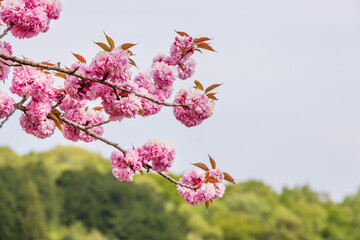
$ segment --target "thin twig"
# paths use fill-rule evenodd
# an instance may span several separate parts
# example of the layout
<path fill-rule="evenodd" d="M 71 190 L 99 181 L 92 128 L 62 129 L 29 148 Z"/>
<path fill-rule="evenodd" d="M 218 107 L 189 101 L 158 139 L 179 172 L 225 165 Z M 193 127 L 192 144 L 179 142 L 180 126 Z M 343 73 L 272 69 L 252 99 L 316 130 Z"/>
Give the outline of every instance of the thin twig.
<path fill-rule="evenodd" d="M 3 33 L 0 35 L 0 40 L 2 38 L 12 29 L 13 25 L 12 22 L 9 27 L 5 29 Z"/>
<path fill-rule="evenodd" d="M 65 123 L 75 128 L 80 130 L 93 137 L 109 145 L 114 147 L 120 151 L 124 154 L 126 154 L 126 150 L 125 150 L 119 146 L 119 145 L 104 138 L 90 131 L 85 127 L 80 125 L 65 118 L 60 116 L 57 117 L 62 120 Z"/>
<path fill-rule="evenodd" d="M 83 127 L 86 129 L 89 129 L 99 126 L 106 124 L 112 121 L 110 120 L 104 120 L 106 121 L 99 122 L 99 123 L 88 126 Z"/>
<path fill-rule="evenodd" d="M 132 93 L 137 96 L 148 100 L 158 104 L 170 107 L 182 107 L 187 108 L 187 106 L 183 104 L 176 104 L 164 102 L 157 100 L 142 94 L 140 94 L 125 88 L 116 86 L 106 82 L 102 81 L 102 79 L 98 79 L 89 77 L 81 74 L 78 74 L 74 71 L 68 70 L 55 65 L 51 66 L 40 63 L 33 62 L 25 59 L 21 59 L 14 56 L 10 56 L 5 54 L 0 54 L 0 57 L 6 60 L 8 60 L 19 63 L 23 65 L 25 65 L 42 68 L 45 69 L 60 72 L 74 76 L 79 78 L 83 80 L 87 80 L 105 85 L 115 90 L 115 89 L 123 91 L 130 93 Z M 116 95 L 116 90 L 115 93 Z"/>
<path fill-rule="evenodd" d="M 12 67 L 19 67 L 23 65 L 21 64 L 11 64 L 7 63 L 4 61 L 0 60 L 1 63 L 7 66 Z"/>

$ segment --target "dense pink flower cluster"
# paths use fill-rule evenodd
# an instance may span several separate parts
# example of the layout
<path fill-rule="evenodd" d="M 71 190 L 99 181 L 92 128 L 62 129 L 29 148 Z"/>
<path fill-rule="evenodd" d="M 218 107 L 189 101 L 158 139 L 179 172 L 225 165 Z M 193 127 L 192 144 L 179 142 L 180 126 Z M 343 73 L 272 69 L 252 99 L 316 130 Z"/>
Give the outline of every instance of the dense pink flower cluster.
<path fill-rule="evenodd" d="M 28 116 L 24 114 L 20 117 L 20 124 L 24 130 L 26 132 L 35 136 L 39 138 L 46 138 L 50 136 L 54 133 L 55 127 L 56 126 L 54 122 L 54 121 L 51 120 L 46 118 L 42 120 L 37 120 Z"/>
<path fill-rule="evenodd" d="M 3 118 L 7 117 L 14 109 L 14 107 L 15 101 L 9 96 L 5 93 L 0 91 L 0 119 Z"/>
<path fill-rule="evenodd" d="M 49 27 L 50 20 L 54 19 L 58 19 L 62 8 L 61 3 L 57 0 L 5 0 L 1 2 L 0 13 L 0 17 L 3 22 L 8 26 L 13 25 L 11 31 L 14 36 L 20 38 L 30 38 L 35 36 L 42 32 L 48 31 Z"/>
<path fill-rule="evenodd" d="M 90 68 L 95 77 L 102 79 L 107 75 L 107 82 L 117 85 L 124 82 L 128 81 L 131 74 L 130 72 L 129 55 L 127 51 L 123 50 L 119 47 L 109 52 L 103 51 L 99 52 L 94 58 L 90 64 Z"/>
<path fill-rule="evenodd" d="M 159 63 L 154 63 L 152 69 L 152 73 L 154 81 L 158 86 L 163 87 L 171 86 L 177 77 L 177 72 L 175 67 L 174 66 L 170 66 L 164 62 L 157 62 Z"/>
<path fill-rule="evenodd" d="M 12 48 L 10 44 L 6 42 L 0 41 L 0 53 L 8 55 L 12 55 Z M 8 75 L 10 71 L 10 67 L 2 63 L 0 63 L 0 81 L 5 79 Z M 5 62 L 9 64 L 12 62 L 3 60 Z"/>
<path fill-rule="evenodd" d="M 91 126 L 98 123 L 102 122 L 104 119 L 102 112 L 91 109 L 71 109 L 66 114 L 65 118 L 82 126 Z M 70 140 L 75 142 L 79 140 L 87 142 L 95 141 L 95 138 L 82 131 L 71 126 L 66 124 L 63 129 L 63 133 L 64 137 Z M 98 135 L 103 135 L 103 126 L 97 126 L 89 129 L 89 131 Z"/>
<path fill-rule="evenodd" d="M 179 64 L 178 69 L 178 75 L 180 79 L 185 80 L 193 75 L 195 71 L 196 63 L 194 59 L 190 59 L 184 64 Z"/>
<path fill-rule="evenodd" d="M 53 87 L 54 80 L 53 75 L 44 73 L 43 71 L 40 71 L 33 67 L 27 66 L 16 67 L 13 73 L 12 85 L 10 88 L 11 92 L 21 97 L 25 94 L 27 98 L 31 97 L 44 99 L 52 99 L 56 96 L 56 92 Z"/>
<path fill-rule="evenodd" d="M 173 163 L 175 155 L 175 150 L 170 142 L 166 141 L 162 141 L 155 139 L 150 139 L 150 141 L 145 144 L 139 149 L 140 155 L 144 160 L 146 163 L 151 161 L 152 163 L 152 167 L 155 171 L 160 172 L 168 172 L 170 169 Z"/>
<path fill-rule="evenodd" d="M 176 118 L 178 120 L 186 126 L 190 127 L 198 125 L 211 116 L 212 116 L 214 109 L 214 101 L 210 99 L 205 95 L 204 91 L 198 89 L 192 88 L 187 89 L 180 89 L 179 93 L 175 97 L 174 103 L 179 104 L 184 104 L 189 108 L 177 107 L 173 107 L 173 111 Z"/>
<path fill-rule="evenodd" d="M 139 155 L 137 151 L 138 150 L 130 149 L 128 151 L 127 149 L 125 156 L 122 152 L 116 151 L 112 152 L 110 158 L 113 168 L 112 172 L 115 177 L 119 180 L 122 181 L 126 180 L 127 181 L 132 181 L 133 179 L 133 175 L 134 175 L 136 171 L 138 171 L 142 169 L 142 160 Z"/>
<path fill-rule="evenodd" d="M 92 82 L 88 80 L 84 81 L 81 79 L 71 75 L 67 75 L 64 85 L 66 92 L 74 99 L 79 100 L 83 100 L 85 99 L 90 100 L 94 100 L 99 97 L 98 91 L 97 90 L 100 84 Z M 70 70 L 75 71 L 76 69 L 76 73 L 79 74 L 86 76 L 92 77 L 91 71 L 88 65 L 84 63 L 74 63 L 70 68 Z"/>
<path fill-rule="evenodd" d="M 180 177 L 180 183 L 188 185 L 194 187 L 198 187 L 197 189 L 193 189 L 185 187 L 178 185 L 177 189 L 181 197 L 183 197 L 187 203 L 193 205 L 197 205 L 208 200 L 220 198 L 224 194 L 225 188 L 224 184 L 222 184 L 220 180 L 218 183 L 214 183 L 206 182 L 206 172 L 200 169 L 192 168 L 185 173 L 181 179 Z M 218 176 L 218 174 L 222 174 L 221 170 L 214 170 L 213 173 L 220 178 L 218 179 L 223 179 L 223 176 Z"/>
<path fill-rule="evenodd" d="M 192 37 L 183 36 L 179 36 L 175 38 L 175 42 L 172 45 L 170 51 L 170 55 L 172 59 L 172 64 L 176 64 L 178 62 L 183 63 L 187 61 L 194 52 L 193 46 L 192 45 L 193 41 Z"/>

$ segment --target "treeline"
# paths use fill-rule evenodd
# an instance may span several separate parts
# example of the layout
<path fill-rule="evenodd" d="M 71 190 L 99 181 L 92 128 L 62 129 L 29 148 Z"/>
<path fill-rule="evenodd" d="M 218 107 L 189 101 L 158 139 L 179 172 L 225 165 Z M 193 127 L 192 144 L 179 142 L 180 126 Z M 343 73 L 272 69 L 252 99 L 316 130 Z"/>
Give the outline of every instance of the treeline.
<path fill-rule="evenodd" d="M 211 206 L 207 214 L 204 206 L 189 206 L 178 195 L 174 186 L 157 175 L 136 176 L 134 183 L 118 182 L 111 174 L 110 163 L 97 154 L 73 147 L 58 147 L 51 151 L 43 153 L 31 153 L 20 157 L 7 147 L 0 147 L 0 240 L 74 240 L 83 239 L 88 240 L 139 239 L 174 240 L 294 240 L 360 240 L 360 193 L 346 197 L 342 203 L 334 203 L 326 195 L 317 193 L 306 186 L 291 189 L 286 188 L 279 194 L 260 181 L 248 181 L 228 186 L 224 198 L 215 201 L 215 206 Z"/>

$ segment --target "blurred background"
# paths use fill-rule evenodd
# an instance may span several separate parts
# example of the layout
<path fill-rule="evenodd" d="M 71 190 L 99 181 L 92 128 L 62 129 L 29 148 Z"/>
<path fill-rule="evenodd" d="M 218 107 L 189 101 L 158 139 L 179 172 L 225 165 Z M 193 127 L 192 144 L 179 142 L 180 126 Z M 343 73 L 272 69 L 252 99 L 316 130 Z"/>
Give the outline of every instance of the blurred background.
<path fill-rule="evenodd" d="M 136 55 L 134 59 L 140 70 L 149 69 L 153 57 L 159 53 L 167 54 L 176 34 L 173 30 L 185 31 L 195 37 L 212 37 L 211 45 L 217 52 L 196 53 L 197 71 L 190 80 L 175 82 L 175 88 L 190 87 L 195 79 L 207 86 L 216 83 L 224 83 L 218 90 L 214 116 L 199 126 L 188 129 L 174 118 L 171 109 L 165 108 L 158 114 L 150 117 L 113 123 L 106 126 L 104 136 L 126 148 L 141 146 L 151 138 L 166 139 L 173 143 L 177 151 L 173 174 L 180 174 L 194 162 L 206 162 L 208 153 L 217 161 L 218 166 L 233 176 L 239 184 L 228 189 L 226 196 L 233 194 L 238 197 L 226 197 L 206 214 L 202 206 L 198 216 L 187 218 L 193 209 L 177 204 L 176 196 L 168 196 L 168 190 L 161 190 L 164 184 L 152 176 L 147 180 L 136 179 L 133 185 L 137 186 L 144 181 L 153 182 L 147 194 L 139 187 L 139 193 L 128 193 L 136 199 L 152 198 L 164 214 L 179 212 L 179 219 L 184 218 L 186 223 L 185 235 L 177 235 L 168 239 L 212 239 L 202 234 L 207 227 L 215 239 L 360 239 L 355 227 L 360 218 L 357 212 L 360 206 L 356 196 L 360 181 L 358 170 L 360 166 L 360 114 L 357 110 L 359 101 L 360 25 L 360 3 L 355 0 L 310 0 L 196 1 L 185 0 L 180 2 L 157 0 L 110 1 L 76 1 L 64 0 L 60 19 L 51 22 L 49 31 L 34 38 L 22 40 L 7 36 L 3 39 L 11 43 L 16 56 L 26 56 L 38 61 L 60 62 L 68 67 L 76 60 L 71 53 L 78 53 L 90 61 L 100 49 L 92 41 L 105 41 L 104 31 L 119 45 L 126 42 L 139 43 L 133 50 Z M 91 184 L 88 174 L 93 173 L 76 166 L 78 148 L 54 148 L 59 145 L 70 145 L 92 150 L 98 159 L 109 158 L 112 148 L 99 142 L 91 143 L 72 143 L 63 138 L 59 132 L 44 141 L 21 131 L 18 112 L 0 130 L 0 139 L 2 162 L 4 168 L 12 167 L 16 173 L 0 174 L 11 178 L 20 174 L 14 184 L 8 187 L 9 179 L 3 178 L 1 186 L 6 190 L 14 209 L 22 209 L 13 200 L 18 198 L 14 191 L 28 192 L 35 204 L 41 206 L 45 223 L 43 232 L 51 232 L 48 219 L 54 218 L 54 231 L 60 239 L 68 236 L 59 232 L 60 226 L 88 235 L 93 234 L 108 238 L 129 239 L 129 235 L 120 235 L 121 229 L 108 231 L 105 226 L 99 227 L 103 214 L 115 215 L 124 220 L 134 214 L 114 208 L 100 209 L 93 217 L 88 217 L 86 208 L 78 213 L 72 209 L 63 209 L 71 199 L 66 186 L 78 186 L 65 181 L 76 181 L 72 177 L 82 176 L 78 184 Z M 44 195 L 35 177 L 47 174 L 33 174 L 27 164 L 33 165 L 50 175 L 53 198 L 69 197 L 55 204 Z M 89 168 L 99 174 L 98 184 L 113 184 L 122 188 L 130 188 L 124 184 L 110 183 L 102 178 L 111 179 L 110 166 L 102 170 L 95 161 Z M 98 205 L 106 205 L 96 197 L 85 194 L 104 194 L 84 190 L 86 201 L 81 198 L 78 208 L 88 202 Z M 149 211 L 144 204 L 131 200 L 143 212 Z M 11 85 L 11 76 L 0 88 L 4 90 Z M 126 224 L 112 219 L 111 226 Z M 166 229 L 166 222 L 158 222 L 157 227 Z M 61 210 L 47 210 L 46 203 Z M 63 175 L 63 170 L 82 172 Z M 138 221 L 155 223 L 155 220 L 143 219 Z M 27 181 L 21 171 L 29 172 Z M 109 195 L 107 204 L 117 196 Z M 117 200 L 122 207 L 127 200 Z M 307 232 L 314 235 L 292 235 Z M 237 212 L 231 219 L 226 214 Z M 53 155 L 53 162 L 44 156 Z M 204 225 L 193 228 L 199 221 Z M 13 158 L 20 159 L 14 165 Z M 61 214 L 71 216 L 67 220 Z M 51 172 L 59 168 L 56 175 Z M 281 236 L 275 235 L 283 231 Z"/>

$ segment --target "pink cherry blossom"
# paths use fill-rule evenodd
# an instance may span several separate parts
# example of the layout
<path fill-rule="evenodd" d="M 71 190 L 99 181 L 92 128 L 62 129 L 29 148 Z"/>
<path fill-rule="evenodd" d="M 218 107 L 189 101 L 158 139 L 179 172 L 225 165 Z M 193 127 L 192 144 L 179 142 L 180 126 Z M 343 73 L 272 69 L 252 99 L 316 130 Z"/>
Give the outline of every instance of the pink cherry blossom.
<path fill-rule="evenodd" d="M 47 99 L 52 99 L 56 96 L 56 92 L 53 86 L 54 80 L 52 74 L 47 74 L 42 71 L 36 69 L 36 68 L 28 66 L 22 66 L 14 69 L 12 82 L 12 86 L 10 87 L 10 91 L 15 94 L 22 97 L 24 94 L 28 97 L 40 98 Z"/>
<path fill-rule="evenodd" d="M 141 157 L 145 159 L 152 162 L 152 167 L 155 171 L 162 172 L 168 172 L 170 169 L 173 163 L 175 155 L 175 150 L 170 142 L 166 141 L 162 141 L 154 139 L 150 139 L 150 141 L 143 145 L 141 149 Z"/>
<path fill-rule="evenodd" d="M 175 67 L 173 66 L 169 66 L 167 63 L 163 62 L 157 62 L 159 63 L 154 63 L 152 69 L 152 74 L 154 81 L 158 86 L 163 87 L 171 86 L 177 77 L 177 72 Z"/>
<path fill-rule="evenodd" d="M 214 101 L 210 99 L 205 95 L 204 91 L 198 89 L 192 88 L 187 89 L 180 89 L 179 93 L 175 97 L 174 103 L 179 104 L 184 104 L 189 108 L 178 107 L 174 107 L 173 111 L 176 118 L 178 120 L 186 126 L 189 127 L 195 126 L 202 123 L 206 119 L 213 115 L 214 107 Z"/>
<path fill-rule="evenodd" d="M 178 75 L 180 79 L 184 80 L 191 77 L 194 74 L 195 70 L 196 64 L 195 60 L 191 59 L 190 59 L 184 64 L 180 64 L 177 69 L 178 71 Z"/>
<path fill-rule="evenodd" d="M 20 124 L 25 131 L 26 132 L 39 138 L 43 139 L 51 136 L 54 132 L 56 126 L 54 122 L 50 119 L 45 118 L 45 119 L 40 121 L 29 117 L 24 114 L 20 117 Z"/>
<path fill-rule="evenodd" d="M 133 181 L 133 176 L 135 172 L 129 167 L 121 168 L 123 167 L 114 167 L 112 171 L 113 175 L 120 181 L 124 181 L 125 180 L 129 182 Z"/>
<path fill-rule="evenodd" d="M 131 65 L 129 64 L 128 53 L 127 51 L 123 50 L 119 47 L 109 52 L 103 51 L 99 52 L 94 58 L 90 64 L 90 68 L 93 74 L 98 78 L 103 79 L 107 74 L 106 81 L 113 84 L 117 84 L 125 82 L 129 80 L 131 74 L 130 69 Z"/>
<path fill-rule="evenodd" d="M 183 36 L 179 36 L 175 38 L 175 42 L 171 45 L 170 53 L 171 59 L 172 64 L 174 65 L 178 62 L 182 63 L 186 62 L 189 58 L 194 52 L 194 50 L 192 46 L 193 38 L 191 37 Z"/>
<path fill-rule="evenodd" d="M 8 55 L 12 55 L 12 48 L 10 44 L 6 42 L 0 41 L 0 53 Z M 8 75 L 10 72 L 10 67 L 5 65 L 6 64 L 0 63 L 0 81 L 5 79 Z M 5 62 L 9 64 L 12 62 L 3 60 Z"/>
<path fill-rule="evenodd" d="M 9 96 L 5 93 L 0 91 L 0 119 L 3 118 L 7 117 L 14 109 L 14 107 L 15 101 Z"/>
<path fill-rule="evenodd" d="M 36 98 L 32 98 L 28 104 L 26 106 L 26 112 L 27 116 L 31 118 L 34 121 L 44 121 L 49 113 L 50 113 L 52 109 L 52 105 L 51 102 L 45 99 Z"/>

